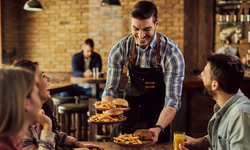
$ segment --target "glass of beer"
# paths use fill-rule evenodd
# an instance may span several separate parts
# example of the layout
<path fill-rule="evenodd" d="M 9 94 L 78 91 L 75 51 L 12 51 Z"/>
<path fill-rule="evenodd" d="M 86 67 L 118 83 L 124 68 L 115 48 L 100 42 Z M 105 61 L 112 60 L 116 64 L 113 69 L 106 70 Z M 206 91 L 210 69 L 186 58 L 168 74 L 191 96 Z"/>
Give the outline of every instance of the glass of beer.
<path fill-rule="evenodd" d="M 181 131 L 175 131 L 174 134 L 174 150 L 180 150 L 179 147 L 180 142 L 181 144 L 184 143 L 185 137 L 185 132 Z"/>

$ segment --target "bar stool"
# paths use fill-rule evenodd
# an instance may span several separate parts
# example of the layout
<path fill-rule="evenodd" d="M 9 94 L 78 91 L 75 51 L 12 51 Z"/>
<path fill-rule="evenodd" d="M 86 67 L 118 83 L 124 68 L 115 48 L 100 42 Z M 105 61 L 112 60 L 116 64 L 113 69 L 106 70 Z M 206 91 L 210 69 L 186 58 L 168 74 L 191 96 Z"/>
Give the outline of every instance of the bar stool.
<path fill-rule="evenodd" d="M 56 115 L 57 120 L 60 122 L 59 118 L 60 120 L 58 113 L 58 106 L 62 104 L 69 103 L 75 103 L 76 101 L 75 97 L 65 97 L 55 96 L 57 97 L 52 97 L 52 101 L 53 100 L 55 106 L 54 111 L 55 109 L 54 114 L 55 117 Z"/>
<path fill-rule="evenodd" d="M 58 107 L 58 112 L 60 116 L 62 124 L 62 131 L 64 131 L 68 134 L 70 134 L 71 120 L 71 114 L 77 114 L 77 138 L 78 140 L 82 140 L 87 141 L 88 137 L 87 136 L 87 130 L 88 126 L 87 121 L 87 117 L 88 105 L 85 103 L 77 104 L 69 103 L 67 104 L 63 104 Z M 82 139 L 82 122 L 83 122 L 83 126 L 84 130 L 83 134 L 84 134 Z M 83 120 L 82 119 L 83 117 Z"/>

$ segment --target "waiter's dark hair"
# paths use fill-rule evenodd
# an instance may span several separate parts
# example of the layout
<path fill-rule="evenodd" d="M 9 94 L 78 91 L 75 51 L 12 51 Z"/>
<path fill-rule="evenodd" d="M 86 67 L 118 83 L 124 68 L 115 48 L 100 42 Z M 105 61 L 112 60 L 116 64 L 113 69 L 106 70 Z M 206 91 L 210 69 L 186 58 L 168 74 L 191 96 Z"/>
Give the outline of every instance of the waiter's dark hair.
<path fill-rule="evenodd" d="M 85 42 L 85 44 L 90 46 L 92 49 L 94 47 L 94 43 L 92 39 L 86 39 Z"/>
<path fill-rule="evenodd" d="M 210 71 L 211 76 L 211 80 L 216 80 L 219 84 L 220 88 L 226 93 L 230 94 L 237 93 L 237 92 L 239 89 L 244 76 L 244 68 L 243 64 L 240 60 L 233 56 L 228 54 L 218 54 L 212 53 L 207 55 L 207 62 L 210 63 L 211 67 L 211 73 Z"/>
<path fill-rule="evenodd" d="M 131 11 L 131 17 L 134 18 L 141 20 L 148 19 L 152 16 L 153 16 L 153 22 L 155 23 L 158 19 L 158 12 L 155 4 L 151 2 L 147 1 L 139 1 L 139 2 L 135 4 Z"/>

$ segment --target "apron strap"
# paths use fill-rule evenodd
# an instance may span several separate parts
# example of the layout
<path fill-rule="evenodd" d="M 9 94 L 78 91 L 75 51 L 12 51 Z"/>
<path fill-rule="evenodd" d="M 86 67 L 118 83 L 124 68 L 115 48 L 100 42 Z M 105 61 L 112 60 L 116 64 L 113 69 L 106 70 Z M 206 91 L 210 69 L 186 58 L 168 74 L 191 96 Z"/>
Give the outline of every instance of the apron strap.
<path fill-rule="evenodd" d="M 133 58 L 135 47 L 135 41 L 133 36 L 132 47 L 132 49 L 130 57 L 130 64 L 129 62 L 130 65 L 128 66 L 132 67 L 133 65 Z"/>
<path fill-rule="evenodd" d="M 156 56 L 157 70 L 161 69 L 160 68 L 160 58 L 161 60 L 160 55 L 160 35 L 157 31 L 157 56 Z"/>
<path fill-rule="evenodd" d="M 161 60 L 160 55 L 160 35 L 157 31 L 157 50 L 156 48 L 157 52 L 156 51 L 157 56 L 156 57 L 157 69 L 160 69 L 160 58 Z M 129 56 L 130 61 L 129 66 L 132 67 L 133 65 L 133 57 L 135 49 L 135 41 L 133 36 L 132 47 L 132 49 L 130 57 Z"/>

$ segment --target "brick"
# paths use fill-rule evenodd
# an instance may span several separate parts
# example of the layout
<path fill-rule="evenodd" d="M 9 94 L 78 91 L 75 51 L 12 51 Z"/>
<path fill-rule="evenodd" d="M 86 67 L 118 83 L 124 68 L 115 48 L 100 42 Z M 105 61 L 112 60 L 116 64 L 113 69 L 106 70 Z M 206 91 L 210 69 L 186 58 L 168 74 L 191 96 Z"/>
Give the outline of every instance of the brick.
<path fill-rule="evenodd" d="M 175 4 L 173 8 L 178 9 L 184 9 L 184 5 L 181 5 L 177 4 L 176 6 Z"/>
<path fill-rule="evenodd" d="M 55 68 L 55 65 L 45 65 L 46 70 L 47 69 L 51 68 Z"/>
<path fill-rule="evenodd" d="M 40 66 L 44 71 L 57 72 L 72 72 L 71 63 L 72 56 L 77 52 L 81 51 L 81 46 L 86 38 L 93 38 L 95 45 L 95 51 L 101 54 L 103 62 L 103 71 L 107 70 L 107 64 L 108 56 L 112 47 L 124 37 L 131 33 L 130 20 L 130 12 L 134 4 L 140 0 L 121 0 L 122 7 L 100 7 L 100 0 L 93 0 L 89 1 L 85 0 L 43 0 L 42 3 L 45 11 L 37 12 L 20 11 L 20 13 L 6 10 L 12 10 L 12 6 L 6 5 L 5 12 L 4 29 L 6 34 L 3 40 L 3 46 L 7 47 L 11 47 L 15 46 L 18 50 L 18 56 L 25 56 L 40 62 Z M 159 14 L 160 27 L 156 30 L 171 38 L 178 44 L 183 53 L 183 41 L 184 11 L 183 13 L 184 0 L 164 0 L 154 0 L 154 2 L 157 6 Z M 11 4 L 14 0 L 5 1 L 5 2 Z M 17 4 L 13 7 L 24 7 Z M 23 21 L 19 23 L 19 17 Z"/>

